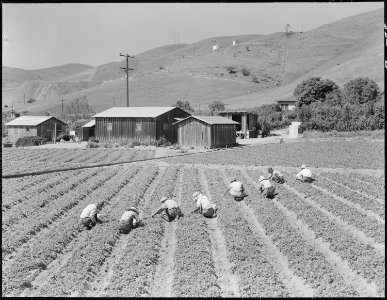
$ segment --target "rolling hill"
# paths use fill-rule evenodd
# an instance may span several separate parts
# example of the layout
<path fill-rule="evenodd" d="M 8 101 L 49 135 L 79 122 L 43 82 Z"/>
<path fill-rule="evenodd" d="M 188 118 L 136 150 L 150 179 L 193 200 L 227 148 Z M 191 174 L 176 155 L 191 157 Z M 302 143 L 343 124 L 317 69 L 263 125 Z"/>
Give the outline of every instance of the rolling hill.
<path fill-rule="evenodd" d="M 247 108 L 275 102 L 277 100 L 291 98 L 296 85 L 311 76 L 319 76 L 330 79 L 341 85 L 356 77 L 368 77 L 376 81 L 384 91 L 383 54 L 383 8 L 373 11 L 349 17 L 306 32 L 294 32 L 287 36 L 282 32 L 265 35 L 253 34 L 236 36 L 214 37 L 191 44 L 175 44 L 156 48 L 137 55 L 129 60 L 131 68 L 129 90 L 131 106 L 169 106 L 179 100 L 188 100 L 196 108 L 201 108 L 214 100 L 220 100 L 227 104 L 226 108 Z M 29 110 L 31 114 L 41 114 L 49 110 L 53 115 L 61 110 L 61 99 L 70 100 L 86 95 L 96 113 L 114 106 L 126 106 L 126 86 L 125 73 L 119 68 L 125 66 L 125 60 L 95 67 L 79 64 L 73 64 L 38 70 L 25 70 L 3 67 L 2 90 L 2 99 L 4 104 L 13 104 L 15 109 L 20 111 Z M 36 102 L 24 105 L 24 94 L 27 99 L 34 98 Z M 212 51 L 212 46 L 216 43 L 222 46 L 216 51 Z M 234 39 L 237 43 L 233 47 Z"/>

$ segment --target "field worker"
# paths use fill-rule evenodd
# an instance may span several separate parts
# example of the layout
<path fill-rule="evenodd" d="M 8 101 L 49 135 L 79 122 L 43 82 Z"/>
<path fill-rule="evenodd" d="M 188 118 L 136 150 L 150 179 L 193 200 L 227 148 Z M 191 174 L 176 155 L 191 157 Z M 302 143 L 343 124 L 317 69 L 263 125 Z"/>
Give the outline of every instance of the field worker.
<path fill-rule="evenodd" d="M 168 197 L 163 197 L 159 200 L 162 204 L 160 208 L 152 215 L 152 218 L 156 215 L 160 213 L 164 212 L 161 216 L 165 221 L 172 222 L 177 216 L 177 220 L 178 219 L 183 216 L 181 211 L 176 201 L 166 198 Z M 168 218 L 166 220 L 165 216 L 166 217 Z"/>
<path fill-rule="evenodd" d="M 278 183 L 283 183 L 285 182 L 283 174 L 281 173 L 277 170 L 272 170 L 274 169 L 270 167 L 269 166 L 268 171 L 270 175 L 268 178 Z"/>
<path fill-rule="evenodd" d="M 231 178 L 229 187 L 228 188 L 223 195 L 224 197 L 229 190 L 231 196 L 237 201 L 242 201 L 245 197 L 249 196 L 245 193 L 245 190 L 243 185 L 244 184 L 236 180 L 236 178 Z"/>
<path fill-rule="evenodd" d="M 99 212 L 100 208 L 102 207 L 103 203 L 102 201 L 94 203 L 93 203 L 86 206 L 83 210 L 80 216 L 81 222 L 85 228 L 89 230 L 93 228 L 97 223 L 104 223 L 101 219 L 101 215 Z"/>
<path fill-rule="evenodd" d="M 193 200 L 196 201 L 197 206 L 198 207 L 189 214 L 191 214 L 199 211 L 204 217 L 211 218 L 215 218 L 217 215 L 217 209 L 215 204 L 211 204 L 208 198 L 200 192 L 195 192 L 193 195 Z"/>
<path fill-rule="evenodd" d="M 264 177 L 265 176 L 260 176 L 259 181 L 259 188 L 261 192 L 262 193 L 263 193 L 266 198 L 271 198 L 275 196 L 275 189 L 271 184 L 270 180 L 269 179 Z"/>
<path fill-rule="evenodd" d="M 142 221 L 140 215 L 140 213 L 138 209 L 134 207 L 131 207 L 124 211 L 120 219 L 119 224 L 119 232 L 122 233 L 126 234 L 130 232 L 132 228 L 133 229 L 141 225 Z"/>
<path fill-rule="evenodd" d="M 311 170 L 306 168 L 306 165 L 302 165 L 301 167 L 301 171 L 296 175 L 296 180 L 301 180 L 303 182 L 311 182 L 313 181 L 312 176 Z"/>

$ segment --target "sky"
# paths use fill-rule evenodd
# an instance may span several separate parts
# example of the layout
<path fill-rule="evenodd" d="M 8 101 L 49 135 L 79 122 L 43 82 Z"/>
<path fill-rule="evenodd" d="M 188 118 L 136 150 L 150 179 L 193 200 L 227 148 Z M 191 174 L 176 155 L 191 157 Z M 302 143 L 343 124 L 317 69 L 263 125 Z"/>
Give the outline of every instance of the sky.
<path fill-rule="evenodd" d="M 272 2 L 274 3 L 53 3 L 49 4 L 29 3 L 2 3 L 2 66 L 32 70 L 58 66 L 70 63 L 77 63 L 96 66 L 115 61 L 123 61 L 119 53 L 135 55 L 157 47 L 178 43 L 192 43 L 212 37 L 252 34 L 268 34 L 284 30 L 286 24 L 290 24 L 293 31 L 307 31 L 328 23 L 353 15 L 384 7 L 384 2 L 369 2 L 321 3 L 308 2 L 298 3 Z"/>

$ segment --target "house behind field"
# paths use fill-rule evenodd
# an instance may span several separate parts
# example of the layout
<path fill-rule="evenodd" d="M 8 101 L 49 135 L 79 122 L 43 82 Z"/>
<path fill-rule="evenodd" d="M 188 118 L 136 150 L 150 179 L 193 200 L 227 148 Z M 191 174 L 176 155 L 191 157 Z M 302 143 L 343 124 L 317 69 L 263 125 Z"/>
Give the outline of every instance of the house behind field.
<path fill-rule="evenodd" d="M 114 107 L 93 116 L 95 119 L 95 136 L 102 142 L 117 142 L 130 139 L 139 141 L 154 140 L 160 139 L 163 136 L 172 143 L 176 143 L 177 135 L 176 127 L 172 125 L 175 122 L 191 115 L 178 107 Z"/>
<path fill-rule="evenodd" d="M 19 138 L 30 136 L 38 136 L 47 138 L 51 141 L 54 137 L 55 129 L 57 135 L 62 132 L 65 132 L 67 124 L 60 120 L 52 116 L 22 116 L 5 124 L 7 128 L 8 136 L 11 143 L 15 143 Z"/>
<path fill-rule="evenodd" d="M 240 124 L 230 119 L 218 116 L 190 116 L 186 118 L 178 121 L 174 124 L 177 129 L 177 140 L 179 145 L 184 146 L 188 146 L 217 147 L 235 146 L 236 142 L 236 126 Z"/>
<path fill-rule="evenodd" d="M 276 102 L 280 105 L 281 109 L 282 112 L 289 111 L 291 111 L 295 109 L 296 103 L 297 102 L 296 99 L 289 99 L 285 100 L 279 100 Z"/>

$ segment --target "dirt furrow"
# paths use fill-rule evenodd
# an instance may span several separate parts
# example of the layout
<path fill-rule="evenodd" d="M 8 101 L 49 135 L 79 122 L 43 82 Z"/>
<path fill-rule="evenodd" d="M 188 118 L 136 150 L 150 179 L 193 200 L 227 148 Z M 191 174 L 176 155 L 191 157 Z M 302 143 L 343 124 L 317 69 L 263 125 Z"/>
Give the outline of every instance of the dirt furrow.
<path fill-rule="evenodd" d="M 238 207 L 246 218 L 246 219 L 251 226 L 255 233 L 261 237 L 265 241 L 264 247 L 265 255 L 270 259 L 271 263 L 274 267 L 282 281 L 288 290 L 292 297 L 313 297 L 314 291 L 304 280 L 293 273 L 289 267 L 289 263 L 287 259 L 276 246 L 268 235 L 263 227 L 258 221 L 252 209 L 242 201 Z M 223 174 L 224 182 L 227 186 L 229 183 L 224 169 L 222 173 Z M 246 171 L 241 173 L 246 176 L 247 175 Z"/>
<path fill-rule="evenodd" d="M 325 215 L 334 222 L 340 226 L 346 231 L 363 243 L 371 246 L 378 252 L 383 256 L 385 255 L 385 244 L 376 242 L 373 238 L 369 237 L 362 231 L 344 221 L 340 218 L 334 215 L 324 208 L 295 189 L 295 188 L 291 187 L 285 183 L 283 186 L 296 195 L 303 201 L 307 203 Z"/>
<path fill-rule="evenodd" d="M 386 223 L 385 222 L 380 216 L 373 212 L 365 209 L 360 206 L 360 205 L 356 203 L 352 203 L 352 202 L 345 199 L 321 187 L 314 184 L 311 184 L 312 187 L 324 193 L 341 202 L 356 209 L 357 210 L 362 214 L 367 215 L 367 216 L 376 220 L 380 223 L 384 225 Z"/>
<path fill-rule="evenodd" d="M 218 218 L 212 219 L 205 219 L 209 229 L 209 234 L 211 241 L 212 252 L 212 256 L 214 261 L 216 273 L 218 278 L 218 283 L 220 287 L 223 292 L 223 297 L 240 297 L 239 286 L 239 280 L 235 274 L 231 271 L 232 265 L 228 258 L 228 252 L 226 246 L 226 242 L 221 229 L 218 223 Z M 202 169 L 199 169 L 200 179 L 201 185 L 205 194 L 210 196 L 210 192 L 205 175 Z"/>

